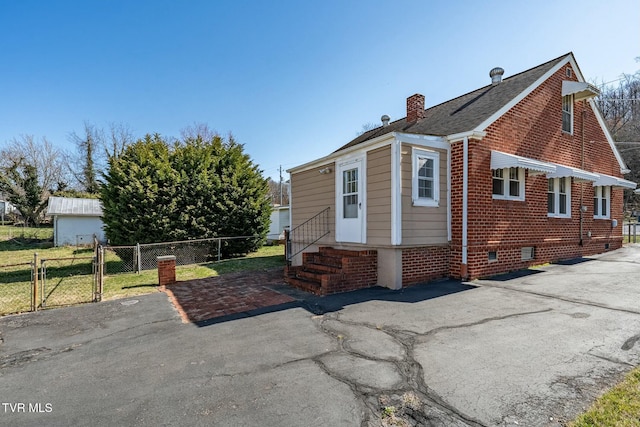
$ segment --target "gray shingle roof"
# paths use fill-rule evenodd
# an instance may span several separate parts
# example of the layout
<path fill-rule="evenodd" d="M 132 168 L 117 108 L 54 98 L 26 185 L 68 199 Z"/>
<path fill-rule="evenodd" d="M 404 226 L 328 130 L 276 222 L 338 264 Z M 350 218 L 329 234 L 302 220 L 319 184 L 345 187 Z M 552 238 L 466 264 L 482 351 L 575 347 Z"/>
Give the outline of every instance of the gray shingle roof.
<path fill-rule="evenodd" d="M 48 204 L 47 215 L 91 216 L 102 216 L 102 206 L 100 200 L 96 199 L 75 198 L 57 197 L 53 196 L 49 198 Z"/>
<path fill-rule="evenodd" d="M 473 130 L 484 121 L 503 107 L 561 61 L 572 53 L 569 53 L 525 71 L 502 80 L 500 84 L 486 86 L 425 110 L 425 117 L 413 123 L 407 123 L 406 117 L 392 122 L 388 126 L 375 128 L 364 133 L 340 148 L 336 152 L 359 144 L 382 135 L 392 132 L 399 132 L 439 136 L 451 135 Z"/>

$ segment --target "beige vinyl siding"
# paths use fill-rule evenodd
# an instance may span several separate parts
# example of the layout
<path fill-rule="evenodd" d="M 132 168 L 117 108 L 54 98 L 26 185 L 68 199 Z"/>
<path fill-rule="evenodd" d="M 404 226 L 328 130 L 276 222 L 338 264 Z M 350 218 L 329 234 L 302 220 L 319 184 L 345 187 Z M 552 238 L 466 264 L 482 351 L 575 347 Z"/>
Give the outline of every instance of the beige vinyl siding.
<path fill-rule="evenodd" d="M 367 245 L 389 245 L 391 241 L 391 146 L 387 146 L 367 152 Z"/>
<path fill-rule="evenodd" d="M 330 235 L 322 239 L 319 244 L 331 244 L 335 243 L 335 163 L 329 163 L 310 170 L 292 174 L 290 183 L 292 199 L 291 208 L 291 219 L 293 228 L 308 220 L 326 208 L 330 207 L 329 217 Z M 319 170 L 327 167 L 331 169 L 331 173 L 321 174 Z"/>
<path fill-rule="evenodd" d="M 442 244 L 447 243 L 447 204 L 448 200 L 447 187 L 447 150 L 428 149 L 439 153 L 439 207 L 413 206 L 412 199 L 412 146 L 404 143 L 401 150 L 402 214 L 402 245 L 419 245 Z M 422 149 L 423 147 L 416 147 Z"/>

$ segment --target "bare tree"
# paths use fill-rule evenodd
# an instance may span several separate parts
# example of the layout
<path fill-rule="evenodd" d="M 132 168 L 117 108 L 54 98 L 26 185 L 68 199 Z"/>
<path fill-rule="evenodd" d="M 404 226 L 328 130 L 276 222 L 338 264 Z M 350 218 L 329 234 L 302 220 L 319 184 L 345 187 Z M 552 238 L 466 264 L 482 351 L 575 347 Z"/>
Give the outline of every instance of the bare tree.
<path fill-rule="evenodd" d="M 612 136 L 626 164 L 631 171 L 626 177 L 635 182 L 640 182 L 640 71 L 633 74 L 627 74 L 623 75 L 617 86 L 611 85 L 602 87 L 600 95 L 595 100 L 606 121 Z M 631 190 L 625 190 L 625 203 L 628 209 L 637 210 L 640 205 L 639 201 L 640 197 Z"/>
<path fill-rule="evenodd" d="M 104 146 L 104 132 L 88 122 L 85 122 L 82 137 L 75 132 L 70 133 L 68 138 L 76 147 L 76 153 L 66 155 L 68 168 L 70 173 L 76 180 L 81 190 L 89 194 L 96 194 L 99 190 L 99 185 L 97 179 L 98 171 L 102 169 L 103 162 L 96 158 L 101 154 L 98 146 Z"/>
<path fill-rule="evenodd" d="M 602 89 L 600 94 L 597 99 L 597 103 L 606 120 L 612 135 L 616 141 L 636 141 L 640 140 L 640 72 L 631 75 L 627 74 L 623 75 L 622 78 L 617 86 L 606 86 Z"/>
<path fill-rule="evenodd" d="M 58 189 L 66 187 L 66 179 L 63 167 L 62 153 L 43 137 L 39 142 L 31 135 L 22 135 L 18 138 L 12 139 L 8 145 L 0 150 L 0 189 L 8 195 L 8 200 L 19 209 L 24 218 L 38 224 L 40 220 L 50 194 Z"/>
<path fill-rule="evenodd" d="M 267 182 L 269 189 L 269 197 L 272 204 L 281 204 L 285 206 L 289 205 L 289 186 L 288 182 L 279 183 L 270 178 L 269 177 Z"/>
<path fill-rule="evenodd" d="M 383 125 L 372 122 L 368 122 L 364 124 L 363 124 L 360 131 L 356 132 L 356 136 L 362 135 L 370 130 L 372 130 L 382 126 Z"/>
<path fill-rule="evenodd" d="M 181 129 L 180 133 L 182 140 L 195 139 L 199 136 L 205 141 L 211 141 L 213 138 L 221 136 L 218 132 L 209 128 L 208 124 L 204 123 L 195 123 L 182 129 Z"/>
<path fill-rule="evenodd" d="M 70 133 L 68 138 L 75 146 L 75 151 L 64 154 L 69 174 L 74 178 L 75 183 L 68 193 L 83 197 L 94 197 L 99 191 L 100 180 L 106 170 L 109 157 L 119 157 L 127 146 L 134 142 L 135 138 L 128 125 L 117 123 L 110 123 L 108 132 L 85 120 L 83 132 L 79 134 L 75 132 Z"/>
<path fill-rule="evenodd" d="M 135 142 L 135 137 L 131 129 L 128 125 L 120 123 L 110 123 L 109 137 L 108 141 L 103 141 L 103 148 L 106 158 L 113 157 L 119 157 L 127 146 Z"/>

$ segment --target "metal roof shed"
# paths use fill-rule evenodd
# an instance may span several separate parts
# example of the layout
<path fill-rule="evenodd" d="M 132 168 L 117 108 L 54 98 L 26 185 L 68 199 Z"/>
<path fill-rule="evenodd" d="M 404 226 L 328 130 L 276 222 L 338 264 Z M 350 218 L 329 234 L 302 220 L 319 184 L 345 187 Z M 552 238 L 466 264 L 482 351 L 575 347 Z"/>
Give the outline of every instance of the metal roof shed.
<path fill-rule="evenodd" d="M 75 245 L 82 245 L 91 244 L 94 236 L 101 241 L 105 239 L 102 218 L 102 206 L 100 200 L 94 199 L 55 197 L 49 197 L 47 215 L 53 217 L 54 229 L 54 246 Z"/>

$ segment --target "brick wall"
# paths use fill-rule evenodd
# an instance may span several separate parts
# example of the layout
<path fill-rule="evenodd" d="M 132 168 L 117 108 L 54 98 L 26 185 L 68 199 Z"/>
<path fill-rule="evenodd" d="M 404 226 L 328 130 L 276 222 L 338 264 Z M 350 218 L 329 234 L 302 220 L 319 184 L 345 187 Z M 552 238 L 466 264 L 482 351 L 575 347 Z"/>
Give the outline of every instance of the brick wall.
<path fill-rule="evenodd" d="M 580 168 L 586 170 L 621 177 L 620 168 L 593 111 L 587 101 L 579 101 L 574 104 L 574 121 L 573 134 L 562 132 L 562 102 L 561 91 L 562 81 L 568 79 L 564 67 L 499 119 L 486 130 L 487 134 L 481 141 L 469 140 L 468 235 L 468 273 L 471 278 L 485 276 L 547 262 L 603 252 L 608 242 L 610 251 L 621 246 L 623 189 L 613 188 L 611 198 L 611 219 L 618 219 L 619 227 L 612 228 L 611 220 L 597 220 L 593 218 L 593 183 L 573 182 L 571 186 L 571 219 L 548 218 L 547 213 L 547 178 L 543 175 L 532 176 L 526 170 L 525 201 L 493 200 L 492 195 L 492 177 L 490 167 L 491 149 Z M 462 238 L 462 141 L 452 144 L 452 254 L 450 272 L 453 277 L 460 277 Z M 534 246 L 537 251 L 533 261 L 521 261 L 522 246 Z M 582 246 L 580 240 L 580 205 L 587 206 L 587 212 L 583 214 Z M 497 251 L 497 261 L 489 262 L 488 251 Z M 582 155 L 584 141 L 584 160 Z"/>
<path fill-rule="evenodd" d="M 448 246 L 433 246 L 431 247 L 422 247 L 406 249 L 402 250 L 402 285 L 405 286 L 413 284 L 421 283 L 440 278 L 448 277 L 450 268 L 450 251 Z"/>

